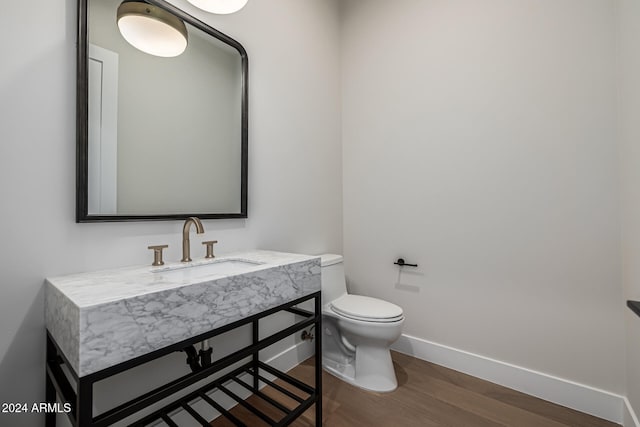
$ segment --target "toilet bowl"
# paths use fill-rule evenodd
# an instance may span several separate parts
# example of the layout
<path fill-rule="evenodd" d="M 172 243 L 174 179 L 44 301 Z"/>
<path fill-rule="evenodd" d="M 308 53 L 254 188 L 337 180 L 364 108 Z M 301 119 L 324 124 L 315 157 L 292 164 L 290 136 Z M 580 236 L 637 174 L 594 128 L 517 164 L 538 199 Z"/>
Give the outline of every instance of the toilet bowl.
<path fill-rule="evenodd" d="M 351 384 L 364 389 L 379 392 L 388 392 L 397 389 L 397 382 L 389 350 L 389 346 L 399 338 L 404 321 L 403 311 L 399 306 L 380 299 L 357 295 L 347 294 L 341 255 L 326 254 L 322 256 L 323 340 L 323 354 L 322 359 L 323 367 L 326 371 Z"/>

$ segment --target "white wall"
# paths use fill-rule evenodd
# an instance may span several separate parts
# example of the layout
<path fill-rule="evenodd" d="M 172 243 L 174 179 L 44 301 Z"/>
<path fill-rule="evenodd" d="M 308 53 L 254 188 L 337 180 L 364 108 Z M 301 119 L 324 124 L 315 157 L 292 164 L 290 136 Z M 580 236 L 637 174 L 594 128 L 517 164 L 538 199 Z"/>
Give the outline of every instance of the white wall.
<path fill-rule="evenodd" d="M 3 56 L 0 71 L 0 198 L 3 204 L 0 213 L 0 402 L 40 402 L 44 395 L 44 369 L 43 279 L 47 276 L 151 262 L 152 253 L 145 248 L 150 244 L 169 243 L 166 260 L 179 260 L 181 222 L 75 224 L 75 56 L 76 0 L 38 0 L 34 3 L 12 2 L 3 5 L 0 29 Z M 261 248 L 305 253 L 342 252 L 342 178 L 339 107 L 338 26 L 336 2 L 323 0 L 251 1 L 242 12 L 227 17 L 198 13 L 198 17 L 240 41 L 248 51 L 250 79 L 249 190 L 249 219 L 205 221 L 206 238 L 217 238 L 219 253 L 238 249 Z M 0 425 L 42 425 L 42 416 L 0 417 Z M 197 14 L 192 6 L 176 1 L 176 5 Z"/>
<path fill-rule="evenodd" d="M 622 275 L 625 299 L 640 300 L 640 135 L 640 122 L 637 117 L 640 112 L 640 51 L 637 44 L 640 39 L 640 3 L 635 0 L 620 0 L 618 9 L 619 35 L 619 83 L 618 87 L 620 119 L 620 144 L 623 230 L 622 239 Z M 627 396 L 636 413 L 640 415 L 640 319 L 629 310 L 625 310 L 626 316 L 627 347 L 626 362 Z"/>
<path fill-rule="evenodd" d="M 607 0 L 523 1 L 349 0 L 342 10 L 344 218 L 344 249 L 348 283 L 352 291 L 387 299 L 405 308 L 405 333 L 422 338 L 624 395 L 624 369 L 619 247 L 618 162 L 616 147 L 615 50 L 614 3 Z M 420 266 L 416 269 L 405 268 L 401 276 L 392 262 L 400 256 Z"/>

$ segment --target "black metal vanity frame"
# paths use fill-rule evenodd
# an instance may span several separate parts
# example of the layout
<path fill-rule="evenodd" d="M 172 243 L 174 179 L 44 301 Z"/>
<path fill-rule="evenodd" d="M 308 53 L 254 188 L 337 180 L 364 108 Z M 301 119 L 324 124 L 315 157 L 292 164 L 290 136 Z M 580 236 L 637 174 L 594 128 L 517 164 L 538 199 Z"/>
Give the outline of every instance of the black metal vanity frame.
<path fill-rule="evenodd" d="M 247 426 L 209 397 L 206 393 L 216 388 L 253 413 L 256 417 L 272 426 L 287 426 L 315 403 L 315 426 L 322 426 L 322 401 L 321 334 L 317 332 L 315 340 L 315 383 L 312 387 L 270 366 L 259 360 L 259 352 L 282 339 L 306 328 L 315 326 L 316 331 L 321 331 L 321 292 L 311 294 L 221 327 L 122 363 L 79 378 L 51 336 L 47 331 L 46 364 L 46 402 L 55 403 L 59 395 L 61 402 L 71 404 L 71 411 L 68 415 L 72 425 L 80 427 L 97 427 L 108 426 L 177 393 L 181 390 L 218 372 L 244 359 L 251 358 L 248 362 L 202 387 L 186 395 L 178 397 L 175 401 L 131 424 L 131 426 L 143 426 L 161 420 L 170 426 L 178 426 L 169 415 L 180 409 L 184 410 L 203 426 L 209 426 L 209 422 L 190 406 L 190 402 L 202 399 L 237 426 Z M 252 343 L 224 357 L 213 361 L 211 365 L 183 376 L 94 417 L 92 412 L 93 402 L 93 384 L 104 379 L 182 349 L 188 346 L 216 336 L 250 323 L 252 324 Z M 281 331 L 259 340 L 259 320 L 280 311 L 286 311 L 305 318 Z M 230 381 L 237 383 L 283 413 L 283 417 L 277 421 L 273 419 L 237 396 L 225 386 Z M 297 406 L 292 410 L 258 390 L 260 381 L 297 402 Z M 265 378 L 261 371 L 271 374 L 299 390 L 303 397 Z M 294 306 L 309 300 L 314 300 L 314 312 L 305 310 Z M 54 427 L 56 423 L 56 413 L 47 413 L 45 423 L 46 427 Z M 76 385 L 76 392 L 62 368 L 64 363 Z M 238 377 L 248 373 L 252 378 L 252 384 L 248 384 Z"/>

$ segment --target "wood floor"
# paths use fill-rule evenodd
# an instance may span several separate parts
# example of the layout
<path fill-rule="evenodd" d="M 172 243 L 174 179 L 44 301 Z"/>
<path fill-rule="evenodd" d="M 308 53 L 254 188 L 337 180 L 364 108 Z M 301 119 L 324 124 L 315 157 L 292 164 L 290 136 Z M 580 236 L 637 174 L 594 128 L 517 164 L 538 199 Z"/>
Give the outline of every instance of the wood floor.
<path fill-rule="evenodd" d="M 618 425 L 449 369 L 398 353 L 392 352 L 399 388 L 393 392 L 382 394 L 367 392 L 347 384 L 324 372 L 323 377 L 323 425 L 329 427 L 420 427 L 443 426 L 460 427 L 487 426 L 530 427 L 613 427 Z M 314 380 L 314 359 L 309 359 L 291 370 L 289 374 L 311 385 Z M 238 404 L 231 412 L 250 427 L 266 425 Z M 262 403 L 262 399 L 254 395 L 247 399 L 266 413 L 276 419 L 280 419 L 283 414 L 276 409 Z M 313 407 L 291 425 L 298 427 L 310 427 L 314 425 L 315 413 Z M 289 407 L 293 407 L 293 401 L 266 386 L 262 391 Z M 215 427 L 225 427 L 234 425 L 220 416 L 210 424 Z"/>

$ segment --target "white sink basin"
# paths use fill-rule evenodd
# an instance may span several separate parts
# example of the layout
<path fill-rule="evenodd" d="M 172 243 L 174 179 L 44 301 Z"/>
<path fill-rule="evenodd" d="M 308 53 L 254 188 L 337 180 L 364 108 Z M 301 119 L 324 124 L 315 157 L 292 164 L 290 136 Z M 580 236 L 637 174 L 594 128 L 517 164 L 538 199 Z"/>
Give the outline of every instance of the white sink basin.
<path fill-rule="evenodd" d="M 154 270 L 153 273 L 159 275 L 163 279 L 195 279 L 208 276 L 224 276 L 244 273 L 262 264 L 262 263 L 244 260 L 234 259 L 223 259 L 214 261 L 207 263 L 179 265 L 168 267 L 164 269 Z"/>

